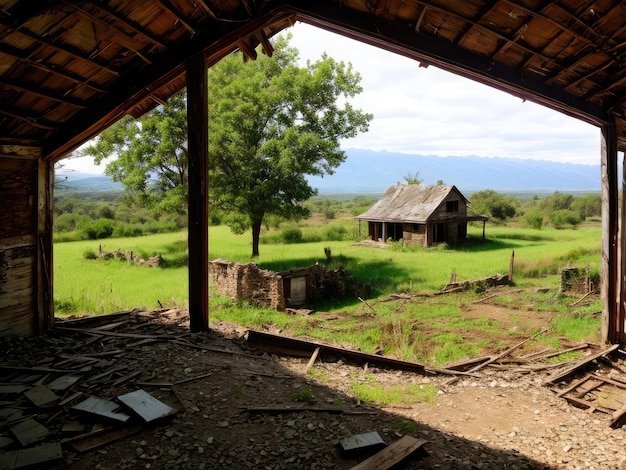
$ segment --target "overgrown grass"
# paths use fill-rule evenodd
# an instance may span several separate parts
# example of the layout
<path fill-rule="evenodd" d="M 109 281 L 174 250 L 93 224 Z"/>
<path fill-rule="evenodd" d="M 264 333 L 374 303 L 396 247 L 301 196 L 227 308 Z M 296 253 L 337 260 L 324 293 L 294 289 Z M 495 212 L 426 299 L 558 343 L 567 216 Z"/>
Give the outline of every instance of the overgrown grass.
<path fill-rule="evenodd" d="M 387 295 L 400 292 L 429 293 L 438 291 L 447 284 L 454 270 L 458 280 L 483 278 L 498 272 L 508 272 L 512 253 L 515 259 L 514 282 L 519 287 L 551 286 L 544 292 L 529 288 L 519 298 L 500 296 L 491 300 L 523 311 L 529 308 L 558 313 L 551 325 L 552 334 L 574 340 L 598 338 L 600 301 L 584 306 L 570 307 L 576 299 L 557 295 L 558 277 L 554 272 L 567 265 L 590 266 L 591 271 L 599 267 L 600 227 L 580 227 L 576 231 L 544 229 L 537 230 L 488 226 L 486 241 L 481 241 L 482 227 L 470 227 L 470 241 L 462 247 L 448 247 L 444 250 L 416 248 L 396 250 L 353 246 L 351 241 L 321 240 L 295 244 L 269 243 L 262 245 L 259 258 L 251 258 L 251 234 L 234 235 L 225 227 L 209 227 L 209 257 L 256 263 L 262 268 L 278 271 L 317 263 L 335 269 L 343 267 L 361 283 L 369 283 L 373 288 L 373 294 L 366 304 L 356 299 L 334 300 L 318 306 L 319 311 L 341 312 L 341 318 L 332 322 L 324 321 L 318 312 L 304 318 L 253 306 L 245 302 L 233 306 L 230 300 L 210 293 L 210 320 L 235 322 L 247 327 L 261 329 L 272 326 L 291 333 L 333 342 L 351 344 L 370 354 L 379 351 L 410 361 L 438 364 L 477 355 L 501 346 L 502 339 L 508 332 L 497 322 L 484 318 L 465 318 L 460 306 L 478 300 L 482 293 L 471 291 L 451 295 L 382 302 Z M 100 252 L 99 242 L 87 241 L 55 244 L 54 263 L 55 308 L 58 315 L 105 313 L 139 307 L 186 306 L 188 302 L 186 232 L 180 232 L 136 238 L 106 239 L 101 249 L 133 251 L 145 257 L 160 253 L 165 260 L 163 268 L 148 268 L 116 260 L 86 259 L 83 254 Z M 301 227 L 304 240 L 316 231 L 339 225 L 343 233 L 353 233 L 359 228 L 354 221 L 338 220 L 326 225 L 307 224 Z M 529 326 L 519 323 L 514 330 L 515 334 L 533 334 Z M 280 230 L 263 231 L 264 238 L 280 235 Z"/>
<path fill-rule="evenodd" d="M 437 393 L 437 388 L 428 384 L 421 385 L 415 384 L 411 384 L 400 386 L 387 387 L 366 383 L 353 382 L 350 389 L 361 402 L 382 405 L 407 405 L 417 403 L 426 403 L 435 404 Z"/>

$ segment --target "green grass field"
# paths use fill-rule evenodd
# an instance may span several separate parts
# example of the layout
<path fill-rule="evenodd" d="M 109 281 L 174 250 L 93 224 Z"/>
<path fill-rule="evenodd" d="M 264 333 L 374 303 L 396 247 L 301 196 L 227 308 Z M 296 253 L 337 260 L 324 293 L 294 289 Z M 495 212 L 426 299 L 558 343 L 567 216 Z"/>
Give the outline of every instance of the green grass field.
<path fill-rule="evenodd" d="M 487 240 L 482 241 L 482 226 L 469 229 L 470 242 L 466 246 L 428 249 L 393 247 L 385 249 L 355 246 L 350 241 L 327 241 L 293 244 L 261 243 L 259 258 L 251 259 L 251 234 L 234 235 L 225 227 L 211 227 L 209 231 L 209 259 L 221 258 L 242 262 L 253 261 L 263 268 L 278 271 L 319 263 L 334 268 L 343 267 L 360 282 L 371 283 L 374 297 L 368 302 L 376 307 L 376 316 L 357 299 L 346 299 L 317 307 L 323 311 L 341 313 L 341 320 L 328 324 L 315 315 L 303 317 L 246 305 L 232 306 L 228 299 L 211 296 L 210 319 L 232 321 L 248 327 L 261 328 L 269 323 L 295 334 L 354 344 L 369 352 L 382 348 L 386 352 L 409 360 L 439 364 L 462 357 L 477 355 L 499 343 L 498 335 L 534 333 L 533 329 L 522 322 L 507 333 L 503 325 L 478 319 L 464 319 L 460 305 L 479 299 L 482 293 L 470 291 L 459 295 L 448 295 L 405 304 L 380 302 L 391 293 L 410 292 L 432 293 L 443 289 L 454 270 L 458 280 L 470 280 L 508 272 L 512 251 L 515 255 L 514 283 L 516 287 L 527 288 L 529 293 L 518 299 L 493 299 L 506 307 L 550 311 L 558 315 L 553 324 L 555 333 L 576 340 L 592 337 L 600 327 L 597 312 L 601 307 L 599 303 L 574 309 L 567 307 L 575 299 L 557 298 L 558 268 L 566 266 L 589 266 L 592 272 L 599 272 L 601 231 L 598 225 L 569 230 L 487 227 Z M 145 257 L 160 253 L 165 261 L 163 268 L 150 268 L 116 260 L 84 259 L 85 250 L 98 252 L 100 243 L 91 240 L 55 244 L 54 263 L 55 310 L 58 315 L 100 314 L 135 308 L 186 307 L 188 302 L 186 232 L 179 232 L 135 238 L 108 239 L 101 242 L 103 251 L 123 250 L 138 253 Z M 532 287 L 552 287 L 548 294 L 532 294 Z M 332 255 L 329 263 L 323 250 L 330 247 Z M 305 231 L 321 230 L 319 226 L 306 226 Z M 276 237 L 274 232 L 264 234 L 270 240 Z M 547 338 L 546 343 L 555 345 L 555 339 Z"/>

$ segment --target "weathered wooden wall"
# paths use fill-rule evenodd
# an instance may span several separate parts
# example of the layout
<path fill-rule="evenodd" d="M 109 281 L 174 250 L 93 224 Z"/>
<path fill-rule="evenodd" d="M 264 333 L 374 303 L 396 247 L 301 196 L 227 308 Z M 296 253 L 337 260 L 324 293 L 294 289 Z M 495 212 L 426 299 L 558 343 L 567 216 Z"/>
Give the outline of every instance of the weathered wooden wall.
<path fill-rule="evenodd" d="M 37 207 L 36 203 L 37 185 L 37 160 L 0 157 L 0 335 L 12 333 L 24 335 L 35 333 L 35 325 L 33 313 L 36 309 L 36 265 L 37 241 L 35 236 L 37 225 Z"/>
<path fill-rule="evenodd" d="M 53 168 L 51 164 L 40 160 L 40 149 L 32 147 L 0 145 L 0 336 L 11 334 L 22 335 L 30 335 L 44 333 L 52 324 L 52 269 L 51 212 Z"/>

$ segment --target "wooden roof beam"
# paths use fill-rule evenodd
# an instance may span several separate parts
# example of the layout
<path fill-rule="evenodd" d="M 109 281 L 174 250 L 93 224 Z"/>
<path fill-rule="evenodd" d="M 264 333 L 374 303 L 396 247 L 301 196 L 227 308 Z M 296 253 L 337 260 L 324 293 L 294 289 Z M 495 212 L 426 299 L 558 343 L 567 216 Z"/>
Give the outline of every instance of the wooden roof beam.
<path fill-rule="evenodd" d="M 168 0 L 156 0 L 162 8 L 166 11 L 177 21 L 190 33 L 191 37 L 195 36 L 197 34 L 197 30 L 191 26 L 184 20 L 182 15 L 174 5 Z"/>
<path fill-rule="evenodd" d="M 21 110 L 13 110 L 3 106 L 0 110 L 0 115 L 4 115 L 12 118 L 26 123 L 30 125 L 41 129 L 55 131 L 59 130 L 58 126 L 54 125 L 54 123 L 38 118 L 31 117 L 25 116 L 20 113 Z M 11 135 L 13 136 L 8 137 L 15 137 L 15 135 Z"/>
<path fill-rule="evenodd" d="M 7 45 L 0 44 L 0 53 L 20 61 L 27 65 L 41 70 L 48 73 L 68 80 L 72 82 L 89 88 L 99 93 L 106 93 L 106 90 L 100 86 L 93 83 L 87 79 L 78 75 L 59 69 L 56 65 L 39 62 L 31 59 L 22 53 L 22 51 L 5 46 Z"/>
<path fill-rule="evenodd" d="M 87 106 L 81 102 L 64 98 L 57 92 L 52 91 L 54 90 L 47 91 L 41 88 L 36 88 L 31 86 L 27 86 L 21 82 L 19 83 L 5 79 L 0 79 L 0 85 L 10 88 L 18 92 L 33 95 L 41 98 L 45 98 L 50 100 L 80 109 L 87 109 Z"/>
<path fill-rule="evenodd" d="M 522 76 L 518 70 L 456 46 L 448 41 L 429 35 L 418 33 L 402 24 L 376 21 L 371 15 L 341 8 L 331 4 L 303 3 L 296 0 L 283 0 L 283 8 L 296 15 L 296 19 L 310 24 L 418 61 L 423 61 L 448 71 L 539 104 L 597 126 L 601 125 L 608 120 L 607 108 L 588 102 L 557 87 L 548 85 L 539 77 L 532 74 Z"/>
<path fill-rule="evenodd" d="M 218 17 L 206 3 L 204 0 L 196 0 L 197 4 L 214 20 L 217 21 L 220 19 Z"/>
<path fill-rule="evenodd" d="M 483 5 L 477 14 L 473 18 L 472 22 L 468 23 L 462 32 L 460 36 L 455 42 L 457 45 L 461 46 L 473 28 L 475 22 L 476 24 L 493 9 L 496 4 L 497 4 L 498 0 L 490 0 Z"/>
<path fill-rule="evenodd" d="M 115 70 L 104 64 L 92 60 L 80 53 L 69 48 L 64 45 L 57 44 L 31 32 L 23 28 L 18 31 L 19 33 L 28 36 L 36 42 L 52 48 L 64 53 L 75 59 L 86 62 L 103 71 L 105 71 L 117 77 L 121 75 L 119 71 Z"/>
<path fill-rule="evenodd" d="M 107 5 L 96 2 L 90 2 L 89 5 L 103 12 L 108 16 L 115 20 L 116 23 L 122 24 L 129 29 L 142 36 L 149 42 L 161 50 L 174 45 L 170 43 L 163 41 L 163 39 L 157 37 L 146 30 L 140 25 L 129 19 L 121 16 Z"/>
<path fill-rule="evenodd" d="M 157 89 L 185 73 L 185 61 L 199 52 L 204 51 L 210 47 L 212 54 L 207 60 L 210 65 L 235 49 L 234 45 L 238 38 L 245 37 L 266 26 L 283 23 L 294 14 L 280 9 L 269 11 L 262 15 L 243 24 L 228 23 L 230 30 L 208 29 L 196 35 L 184 49 L 175 49 L 164 51 L 155 63 L 137 72 L 130 81 L 112 86 L 106 99 L 99 100 L 90 108 L 88 116 L 83 112 L 77 114 L 63 124 L 63 128 L 47 142 L 43 150 L 44 159 L 48 161 L 56 161 L 91 138 L 99 132 L 112 124 L 129 112 L 132 108 L 146 100 L 153 90 Z"/>

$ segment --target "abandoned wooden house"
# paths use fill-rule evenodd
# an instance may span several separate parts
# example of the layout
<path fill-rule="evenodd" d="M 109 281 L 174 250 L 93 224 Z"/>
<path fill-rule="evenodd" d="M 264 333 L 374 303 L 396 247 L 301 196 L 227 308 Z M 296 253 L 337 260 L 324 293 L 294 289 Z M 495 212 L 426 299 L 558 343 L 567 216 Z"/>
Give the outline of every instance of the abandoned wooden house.
<path fill-rule="evenodd" d="M 468 201 L 454 185 L 422 185 L 397 183 L 386 190 L 383 196 L 366 212 L 353 218 L 367 222 L 368 238 L 375 241 L 397 241 L 402 240 L 404 244 L 428 247 L 441 243 L 457 244 L 465 241 L 467 236 L 467 224 L 471 221 L 483 221 L 483 236 L 487 216 L 468 214 Z"/>
<path fill-rule="evenodd" d="M 435 66 L 597 126 L 602 142 L 598 148 L 603 196 L 602 282 L 603 312 L 602 339 L 613 343 L 626 341 L 625 312 L 626 224 L 619 224 L 618 152 L 626 151 L 626 4 L 621 0 L 600 1 L 562 0 L 551 2 L 532 0 L 457 1 L 353 0 L 341 3 L 334 0 L 117 0 L 87 1 L 7 0 L 0 11 L 0 334 L 41 335 L 54 327 L 54 277 L 52 244 L 54 165 L 90 139 L 126 115 L 139 117 L 186 86 L 188 99 L 189 211 L 189 312 L 192 331 L 208 330 L 208 181 L 207 68 L 237 49 L 245 59 L 254 60 L 258 53 L 273 54 L 270 37 L 301 21 L 416 60 L 424 67 Z"/>

